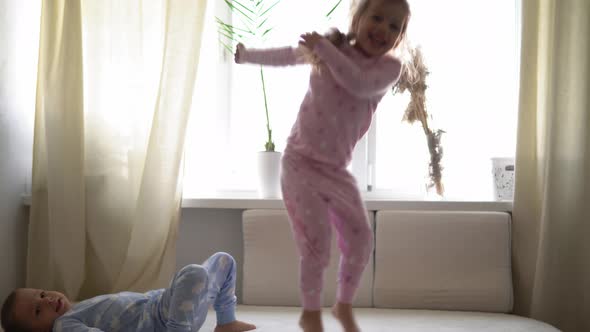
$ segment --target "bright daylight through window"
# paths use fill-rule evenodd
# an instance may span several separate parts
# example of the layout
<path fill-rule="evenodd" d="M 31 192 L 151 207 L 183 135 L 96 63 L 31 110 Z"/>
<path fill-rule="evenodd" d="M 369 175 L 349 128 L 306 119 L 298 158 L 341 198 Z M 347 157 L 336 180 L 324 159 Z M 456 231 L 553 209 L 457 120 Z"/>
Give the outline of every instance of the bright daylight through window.
<path fill-rule="evenodd" d="M 520 1 L 452 0 L 447 1 L 425 0 L 410 0 L 412 15 L 407 36 L 412 46 L 420 46 L 430 73 L 427 79 L 426 101 L 432 127 L 446 131 L 442 136 L 444 199 L 462 201 L 493 201 L 492 157 L 513 157 L 515 149 L 518 95 L 520 8 Z M 208 9 L 206 27 L 185 150 L 184 198 L 219 197 L 225 193 L 253 192 L 257 189 L 256 168 L 256 153 L 263 150 L 266 139 L 266 122 L 259 68 L 255 66 L 237 66 L 233 64 L 233 56 L 220 45 L 215 17 L 228 17 L 227 7 L 223 1 L 212 1 Z M 351 167 L 365 195 L 371 197 L 412 200 L 433 199 L 433 190 L 427 191 L 429 154 L 422 128 L 418 122 L 413 125 L 401 121 L 410 95 L 387 93 L 379 107 L 371 129 L 357 147 Z M 316 30 L 323 33 L 331 25 L 347 31 L 349 0 L 344 0 L 329 21 L 324 17 L 333 1 L 303 0 L 283 0 L 274 9 L 271 23 L 275 27 L 264 45 L 247 45 L 270 47 L 297 45 L 300 33 Z M 264 69 L 270 119 L 276 151 L 282 151 L 307 87 L 309 75 L 309 66 Z"/>

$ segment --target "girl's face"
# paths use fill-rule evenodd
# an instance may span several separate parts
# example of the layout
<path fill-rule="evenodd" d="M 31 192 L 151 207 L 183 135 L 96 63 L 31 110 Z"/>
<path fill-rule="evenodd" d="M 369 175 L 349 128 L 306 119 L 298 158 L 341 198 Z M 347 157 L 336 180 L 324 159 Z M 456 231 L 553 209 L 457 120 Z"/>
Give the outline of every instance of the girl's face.
<path fill-rule="evenodd" d="M 369 6 L 360 16 L 356 25 L 355 33 L 356 35 L 356 47 L 367 56 L 381 56 L 388 52 L 397 46 L 403 37 L 402 30 L 408 15 L 408 11 L 403 1 L 370 0 Z"/>
<path fill-rule="evenodd" d="M 46 291 L 35 289 L 25 288 L 18 290 L 15 300 L 14 318 L 19 322 L 26 325 L 30 330 L 43 332 L 47 331 L 51 331 L 54 321 L 61 316 L 71 308 L 71 303 L 64 294 L 53 291 Z"/>

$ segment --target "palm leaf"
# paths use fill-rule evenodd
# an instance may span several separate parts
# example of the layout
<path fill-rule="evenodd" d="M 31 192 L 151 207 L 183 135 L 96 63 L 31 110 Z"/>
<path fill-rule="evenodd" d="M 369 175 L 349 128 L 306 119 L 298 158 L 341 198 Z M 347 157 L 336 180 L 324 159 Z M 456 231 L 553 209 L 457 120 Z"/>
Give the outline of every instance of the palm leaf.
<path fill-rule="evenodd" d="M 245 34 L 249 34 L 252 35 L 252 32 L 227 24 L 224 23 L 218 19 L 218 32 L 222 34 L 226 37 L 234 41 L 239 42 L 239 40 L 246 38 Z"/>
<path fill-rule="evenodd" d="M 332 13 L 338 8 L 342 1 L 343 0 L 338 0 L 338 1 L 326 15 L 326 17 L 328 17 L 329 18 Z"/>
<path fill-rule="evenodd" d="M 222 36 L 227 38 L 229 40 L 233 42 L 240 42 L 240 39 L 235 37 L 234 35 L 229 34 L 222 31 L 217 32 Z M 230 49 L 231 53 L 232 52 L 234 51 Z"/>
<path fill-rule="evenodd" d="M 279 3 L 280 3 L 281 0 L 276 1 L 272 6 L 271 6 L 258 16 L 262 17 L 263 16 L 271 10 Z"/>
<path fill-rule="evenodd" d="M 224 0 L 226 4 L 230 7 L 231 10 L 236 12 L 240 14 L 245 18 L 250 21 L 253 21 L 253 19 L 241 9 L 236 6 L 233 5 L 233 3 L 236 3 L 241 7 L 252 14 L 255 14 L 251 9 L 245 6 L 239 2 L 235 0 Z"/>
<path fill-rule="evenodd" d="M 268 17 L 266 18 L 259 24 L 257 28 L 259 29 L 262 28 L 263 25 L 268 21 Z"/>
<path fill-rule="evenodd" d="M 263 32 L 261 36 L 263 37 L 271 31 L 272 31 L 273 28 L 271 28 L 267 29 L 267 30 Z"/>
<path fill-rule="evenodd" d="M 227 51 L 230 53 L 234 52 L 233 51 L 233 50 L 232 46 L 229 45 L 220 39 L 218 39 L 219 43 L 222 44 L 222 45 L 226 50 Z"/>

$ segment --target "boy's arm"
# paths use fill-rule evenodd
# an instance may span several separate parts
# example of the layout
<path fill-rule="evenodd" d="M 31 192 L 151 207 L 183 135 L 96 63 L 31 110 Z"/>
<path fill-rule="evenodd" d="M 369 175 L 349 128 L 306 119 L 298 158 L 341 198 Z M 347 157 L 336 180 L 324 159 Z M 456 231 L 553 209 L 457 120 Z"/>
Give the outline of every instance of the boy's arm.
<path fill-rule="evenodd" d="M 75 318 L 71 317 L 66 317 L 57 319 L 53 327 L 53 332 L 105 332 L 96 328 L 90 327 L 86 325 L 79 320 Z"/>
<path fill-rule="evenodd" d="M 235 58 L 236 63 L 242 64 L 246 63 L 273 66 L 287 66 L 301 64 L 305 63 L 304 57 L 297 48 L 289 47 L 262 49 L 253 49 L 244 47 L 242 44 L 238 44 L 236 51 Z"/>
<path fill-rule="evenodd" d="M 322 37 L 314 47 L 314 51 L 327 66 L 337 82 L 346 90 L 350 93 L 358 97 L 368 98 L 382 94 L 388 90 L 399 78 L 401 71 L 401 65 L 400 61 L 392 57 L 384 56 L 373 66 L 369 69 L 362 69 L 326 39 Z"/>

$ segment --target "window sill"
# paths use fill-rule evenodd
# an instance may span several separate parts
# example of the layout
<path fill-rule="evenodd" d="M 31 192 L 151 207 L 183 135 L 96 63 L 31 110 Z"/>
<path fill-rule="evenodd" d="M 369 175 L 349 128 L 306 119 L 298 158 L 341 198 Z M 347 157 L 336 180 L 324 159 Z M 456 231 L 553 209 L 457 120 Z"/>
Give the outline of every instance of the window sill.
<path fill-rule="evenodd" d="M 379 210 L 428 210 L 451 211 L 487 211 L 512 212 L 513 201 L 457 201 L 435 200 L 417 200 L 397 199 L 373 197 L 369 195 L 364 195 L 364 201 L 368 210 L 374 211 Z M 259 198 L 256 193 L 250 192 L 241 192 L 237 193 L 225 193 L 221 195 L 213 197 L 183 197 L 182 208 L 201 208 L 224 209 L 285 209 L 282 199 L 269 199 Z"/>
<path fill-rule="evenodd" d="M 452 201 L 436 200 L 438 201 L 392 199 L 365 197 L 364 200 L 368 210 L 374 211 L 379 210 L 426 210 L 449 211 L 487 211 L 512 212 L 513 201 Z M 225 209 L 284 209 L 284 205 L 282 199 L 266 199 L 260 198 L 251 193 L 241 193 L 237 194 L 203 198 L 183 198 L 182 203 L 182 208 L 186 209 L 191 208 Z M 31 197 L 23 194 L 23 204 L 30 207 L 31 201 Z"/>

